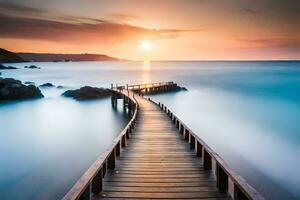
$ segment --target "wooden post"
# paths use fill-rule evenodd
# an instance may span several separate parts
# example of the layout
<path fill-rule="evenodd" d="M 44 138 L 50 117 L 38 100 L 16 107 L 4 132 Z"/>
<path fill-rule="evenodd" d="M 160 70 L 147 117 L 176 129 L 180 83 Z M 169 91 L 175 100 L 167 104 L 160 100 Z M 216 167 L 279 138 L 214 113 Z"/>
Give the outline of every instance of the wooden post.
<path fill-rule="evenodd" d="M 123 135 L 121 141 L 122 139 L 121 145 L 122 143 L 122 147 L 123 149 L 126 145 L 126 137 L 127 136 Z"/>
<path fill-rule="evenodd" d="M 202 157 L 202 146 L 198 140 L 197 143 L 197 157 Z"/>
<path fill-rule="evenodd" d="M 119 141 L 116 146 L 116 156 L 120 156 L 120 141 Z"/>
<path fill-rule="evenodd" d="M 79 198 L 79 200 L 90 200 L 90 185 L 88 185 L 86 189 L 84 191 Z"/>
<path fill-rule="evenodd" d="M 210 155 L 204 148 L 204 158 L 203 162 L 204 160 L 203 166 L 204 164 L 204 169 L 207 170 L 211 170 L 212 168 L 212 160 Z"/>
<path fill-rule="evenodd" d="M 189 141 L 187 140 L 189 140 L 189 135 L 190 135 L 188 130 L 185 130 L 185 140 Z"/>
<path fill-rule="evenodd" d="M 103 187 L 103 178 L 102 180 L 103 174 L 103 170 L 101 167 L 100 169 L 94 178 L 93 177 L 92 184 L 92 191 L 94 194 L 98 194 L 102 191 Z"/>
<path fill-rule="evenodd" d="M 227 191 L 228 189 L 228 176 L 220 165 L 217 162 L 216 171 L 217 182 L 217 186 L 219 190 L 220 191 Z"/>
<path fill-rule="evenodd" d="M 194 136 L 190 134 L 190 148 L 191 150 L 195 149 L 195 137 Z"/>
<path fill-rule="evenodd" d="M 179 122 L 176 118 L 176 128 L 180 129 L 179 128 Z"/>
<path fill-rule="evenodd" d="M 107 168 L 112 170 L 115 169 L 115 157 L 116 159 L 115 152 L 116 152 L 114 148 L 108 158 L 107 163 Z"/>
<path fill-rule="evenodd" d="M 126 133 L 126 139 L 127 139 L 131 138 L 129 136 L 129 132 L 127 128 Z"/>
<path fill-rule="evenodd" d="M 103 174 L 103 178 L 105 176 L 107 169 L 107 162 L 105 160 L 102 167 Z"/>
<path fill-rule="evenodd" d="M 180 125 L 181 129 L 180 127 L 180 132 L 183 136 L 185 128 L 181 123 L 181 127 Z"/>
<path fill-rule="evenodd" d="M 239 187 L 235 184 L 234 187 L 234 200 L 249 200 L 249 198 L 241 191 Z"/>

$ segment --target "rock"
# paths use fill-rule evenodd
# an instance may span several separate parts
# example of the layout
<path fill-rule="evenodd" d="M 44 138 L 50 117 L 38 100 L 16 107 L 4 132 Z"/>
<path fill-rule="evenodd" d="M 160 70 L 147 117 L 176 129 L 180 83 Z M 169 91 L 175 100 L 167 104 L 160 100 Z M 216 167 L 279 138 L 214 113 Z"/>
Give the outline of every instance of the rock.
<path fill-rule="evenodd" d="M 14 69 L 18 69 L 18 68 L 11 66 L 9 66 L 7 67 L 1 64 L 0 65 L 0 70 Z"/>
<path fill-rule="evenodd" d="M 31 66 L 24 66 L 24 68 L 35 69 L 41 69 L 41 68 L 34 65 L 29 65 Z"/>
<path fill-rule="evenodd" d="M 112 90 L 103 88 L 99 88 L 87 86 L 83 87 L 79 88 L 81 89 L 73 90 L 68 90 L 62 94 L 63 96 L 67 97 L 71 97 L 77 100 L 83 100 L 94 99 L 98 99 L 110 96 L 112 95 Z"/>
<path fill-rule="evenodd" d="M 65 86 L 59 85 L 58 84 L 57 89 L 62 89 L 67 88 Z"/>
<path fill-rule="evenodd" d="M 55 86 L 51 83 L 45 83 L 39 86 L 40 87 L 53 87 Z"/>
<path fill-rule="evenodd" d="M 35 83 L 33 82 L 27 81 L 25 82 L 24 83 L 24 84 L 31 85 L 35 85 Z"/>
<path fill-rule="evenodd" d="M 3 100 L 17 100 L 28 99 L 41 98 L 44 96 L 43 95 L 39 89 L 33 85 L 29 85 L 27 86 L 23 84 L 22 83 L 21 81 L 10 78 L 1 78 L 0 76 L 0 101 Z"/>
<path fill-rule="evenodd" d="M 184 91 L 188 91 L 188 89 L 184 87 L 181 87 L 181 90 Z"/>

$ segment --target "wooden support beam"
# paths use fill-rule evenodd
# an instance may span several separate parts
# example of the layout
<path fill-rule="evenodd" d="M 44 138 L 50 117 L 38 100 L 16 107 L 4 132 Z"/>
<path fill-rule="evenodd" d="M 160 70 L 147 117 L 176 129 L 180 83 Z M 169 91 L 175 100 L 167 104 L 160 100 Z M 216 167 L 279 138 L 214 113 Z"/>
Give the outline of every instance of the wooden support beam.
<path fill-rule="evenodd" d="M 204 161 L 203 159 L 204 164 L 203 162 L 204 168 L 206 170 L 211 170 L 212 168 L 212 159 L 210 154 L 204 149 Z"/>
<path fill-rule="evenodd" d="M 195 137 L 194 136 L 190 134 L 190 149 L 193 149 L 191 150 L 195 149 Z"/>
<path fill-rule="evenodd" d="M 95 194 L 99 194 L 103 189 L 103 178 L 102 180 L 103 174 L 103 168 L 100 168 L 100 169 L 94 178 L 93 177 L 92 184 L 92 192 Z"/>
<path fill-rule="evenodd" d="M 116 155 L 117 157 L 120 156 L 120 141 L 119 141 L 116 146 Z"/>
<path fill-rule="evenodd" d="M 102 170 L 103 178 L 105 176 L 107 169 L 107 163 L 105 160 L 102 166 Z"/>
<path fill-rule="evenodd" d="M 90 190 L 90 186 L 89 184 L 79 198 L 79 200 L 90 200 L 90 196 L 91 192 Z"/>
<path fill-rule="evenodd" d="M 125 148 L 126 144 L 126 135 L 123 135 L 121 141 L 122 139 L 121 145 L 122 143 L 122 148 Z"/>
<path fill-rule="evenodd" d="M 188 130 L 185 130 L 185 132 L 184 137 L 185 135 L 184 139 L 188 141 L 189 141 L 190 134 Z"/>
<path fill-rule="evenodd" d="M 201 145 L 199 141 L 197 141 L 197 157 L 202 157 L 202 150 L 203 146 Z"/>
<path fill-rule="evenodd" d="M 235 183 L 234 188 L 234 200 L 250 200 L 242 191 Z"/>
<path fill-rule="evenodd" d="M 115 148 L 111 153 L 109 157 L 108 156 L 107 164 L 107 168 L 112 170 L 115 169 L 115 158 L 116 160 L 115 152 L 116 154 Z"/>
<path fill-rule="evenodd" d="M 228 176 L 220 165 L 217 162 L 216 171 L 217 182 L 217 186 L 219 190 L 220 191 L 227 191 L 228 189 Z"/>

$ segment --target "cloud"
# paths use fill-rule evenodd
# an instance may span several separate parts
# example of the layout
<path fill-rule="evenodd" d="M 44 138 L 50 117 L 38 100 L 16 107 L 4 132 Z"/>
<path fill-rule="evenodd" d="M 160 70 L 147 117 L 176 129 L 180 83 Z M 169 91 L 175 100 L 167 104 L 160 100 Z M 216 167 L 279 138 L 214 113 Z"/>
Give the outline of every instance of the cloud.
<path fill-rule="evenodd" d="M 289 38 L 277 37 L 275 38 L 259 38 L 255 39 L 243 38 L 237 39 L 235 40 L 245 45 L 248 49 L 249 47 L 258 48 L 271 48 L 292 49 L 299 51 L 300 51 L 300 39 L 298 38 Z"/>
<path fill-rule="evenodd" d="M 51 41 L 81 43 L 92 43 L 96 42 L 107 43 L 113 43 L 124 42 L 130 40 L 138 40 L 143 38 L 156 39 L 171 39 L 179 37 L 189 30 L 165 29 L 149 29 L 132 25 L 116 23 L 110 21 L 90 18 L 71 17 L 66 20 L 71 22 L 55 21 L 51 20 L 16 17 L 4 15 L 0 15 L 0 22 L 1 26 L 0 35 L 1 38 L 6 38 L 29 39 Z"/>
<path fill-rule="evenodd" d="M 18 5 L 10 3 L 6 3 L 2 2 L 4 3 L 0 3 L 0 13 L 2 14 L 18 16 L 26 16 L 39 15 L 43 15 L 46 13 L 48 13 L 44 10 L 40 9 L 26 6 L 22 5 Z"/>
<path fill-rule="evenodd" d="M 140 18 L 136 15 L 131 14 L 117 13 L 112 13 L 109 15 L 113 18 L 117 20 L 125 21 L 137 19 Z"/>

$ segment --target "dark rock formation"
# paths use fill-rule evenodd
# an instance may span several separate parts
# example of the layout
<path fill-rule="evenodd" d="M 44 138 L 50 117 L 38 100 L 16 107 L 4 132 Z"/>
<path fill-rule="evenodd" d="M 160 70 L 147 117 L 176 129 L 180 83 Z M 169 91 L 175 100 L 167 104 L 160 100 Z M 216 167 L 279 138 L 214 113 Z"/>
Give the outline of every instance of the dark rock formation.
<path fill-rule="evenodd" d="M 0 65 L 0 70 L 14 69 L 18 69 L 18 68 L 10 66 L 7 67 L 1 64 Z"/>
<path fill-rule="evenodd" d="M 179 87 L 178 85 L 179 89 L 179 90 L 186 91 L 188 91 L 188 89 L 184 87 Z"/>
<path fill-rule="evenodd" d="M 41 68 L 34 65 L 29 65 L 31 66 L 24 66 L 24 68 L 35 69 L 41 69 Z"/>
<path fill-rule="evenodd" d="M 67 88 L 65 86 L 59 85 L 58 84 L 57 89 L 62 89 Z"/>
<path fill-rule="evenodd" d="M 4 49 L 0 48 L 0 64 L 1 62 L 3 63 L 18 62 L 24 62 L 24 59 L 19 56 L 18 54 L 8 51 Z"/>
<path fill-rule="evenodd" d="M 24 83 L 24 84 L 31 85 L 35 85 L 35 83 L 33 82 L 27 81 L 25 82 Z"/>
<path fill-rule="evenodd" d="M 94 99 L 98 99 L 110 96 L 112 95 L 112 91 L 109 89 L 92 87 L 88 86 L 84 86 L 86 87 L 81 87 L 80 89 L 74 90 L 68 90 L 62 94 L 63 96 L 67 97 L 71 97 L 77 100 L 83 100 Z"/>
<path fill-rule="evenodd" d="M 43 88 L 48 87 L 53 87 L 55 86 L 51 83 L 45 83 L 39 86 L 40 87 L 45 87 Z"/>
<path fill-rule="evenodd" d="M 25 99 L 42 98 L 43 96 L 41 92 L 38 88 L 33 85 L 29 85 L 27 86 L 23 84 L 22 83 L 21 81 L 10 78 L 1 78 L 0 76 L 0 101 L 3 100 L 20 100 Z"/>

